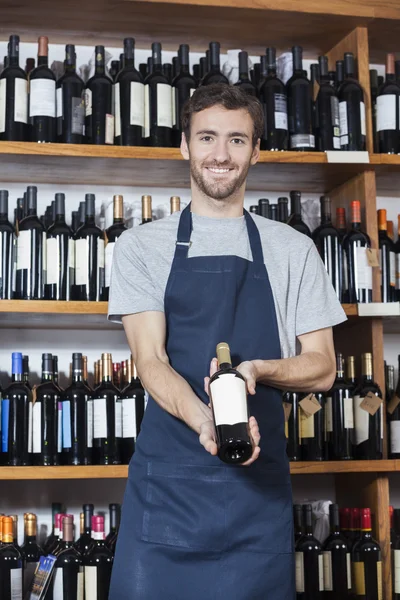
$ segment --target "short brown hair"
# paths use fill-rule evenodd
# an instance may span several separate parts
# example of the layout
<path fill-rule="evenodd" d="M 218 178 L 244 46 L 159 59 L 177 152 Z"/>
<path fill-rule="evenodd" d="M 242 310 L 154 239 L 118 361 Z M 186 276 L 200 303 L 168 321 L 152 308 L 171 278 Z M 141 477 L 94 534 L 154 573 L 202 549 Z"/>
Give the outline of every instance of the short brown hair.
<path fill-rule="evenodd" d="M 199 87 L 185 104 L 182 110 L 181 119 L 183 131 L 188 142 L 190 138 L 190 132 L 191 118 L 192 114 L 219 105 L 223 107 L 227 110 L 234 110 L 245 109 L 253 120 L 254 129 L 252 142 L 254 148 L 258 139 L 262 138 L 264 131 L 264 118 L 262 106 L 258 99 L 246 93 L 237 86 L 233 86 L 221 83 L 217 83 Z"/>

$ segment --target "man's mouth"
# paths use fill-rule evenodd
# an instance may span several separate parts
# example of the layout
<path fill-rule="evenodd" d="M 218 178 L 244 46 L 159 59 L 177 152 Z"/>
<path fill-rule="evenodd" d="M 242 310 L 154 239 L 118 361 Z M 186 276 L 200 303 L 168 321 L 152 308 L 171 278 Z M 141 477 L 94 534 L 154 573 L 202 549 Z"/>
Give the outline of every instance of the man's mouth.
<path fill-rule="evenodd" d="M 227 173 L 233 169 L 229 168 L 222 168 L 210 167 L 206 167 L 207 169 L 213 173 L 219 174 L 223 174 Z"/>

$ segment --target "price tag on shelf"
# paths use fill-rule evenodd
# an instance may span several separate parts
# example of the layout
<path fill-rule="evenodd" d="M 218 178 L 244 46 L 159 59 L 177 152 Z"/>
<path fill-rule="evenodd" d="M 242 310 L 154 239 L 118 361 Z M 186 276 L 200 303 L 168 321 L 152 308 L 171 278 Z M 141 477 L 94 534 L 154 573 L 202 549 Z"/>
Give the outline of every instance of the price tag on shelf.
<path fill-rule="evenodd" d="M 299 404 L 306 417 L 310 417 L 323 408 L 318 401 L 313 393 L 311 393 L 300 401 Z"/>
<path fill-rule="evenodd" d="M 369 153 L 365 151 L 327 151 L 326 154 L 328 163 L 354 163 L 358 164 L 363 163 L 369 163 Z"/>
<path fill-rule="evenodd" d="M 367 412 L 373 417 L 377 411 L 382 403 L 382 398 L 378 397 L 372 392 L 368 392 L 368 393 L 360 404 L 360 408 Z"/>
<path fill-rule="evenodd" d="M 367 256 L 367 260 L 370 267 L 378 267 L 380 266 L 378 256 L 377 250 L 373 248 L 367 248 L 366 250 Z"/>
<path fill-rule="evenodd" d="M 285 422 L 288 422 L 290 415 L 292 411 L 292 404 L 287 402 L 283 402 L 283 406 L 284 412 Z"/>
<path fill-rule="evenodd" d="M 393 414 L 393 413 L 397 407 L 400 403 L 400 399 L 395 393 L 387 405 L 387 411 L 389 414 Z"/>

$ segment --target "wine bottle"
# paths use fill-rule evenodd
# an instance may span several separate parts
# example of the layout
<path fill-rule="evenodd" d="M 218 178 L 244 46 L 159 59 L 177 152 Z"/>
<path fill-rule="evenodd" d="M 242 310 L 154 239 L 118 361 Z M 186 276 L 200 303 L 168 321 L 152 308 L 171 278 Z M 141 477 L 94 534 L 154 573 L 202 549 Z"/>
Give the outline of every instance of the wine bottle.
<path fill-rule="evenodd" d="M 112 113 L 112 82 L 105 69 L 105 51 L 104 46 L 99 45 L 95 47 L 95 73 L 87 82 L 85 92 L 85 127 L 86 143 L 100 145 L 114 143 L 114 117 Z"/>
<path fill-rule="evenodd" d="M 385 82 L 379 89 L 376 101 L 376 128 L 378 139 L 378 151 L 382 153 L 398 154 L 400 150 L 399 123 L 400 101 L 400 87 L 396 81 L 395 70 L 395 54 L 387 54 L 386 61 L 386 78 Z"/>
<path fill-rule="evenodd" d="M 179 196 L 172 196 L 170 199 L 170 214 L 172 214 L 175 212 L 179 212 L 181 209 L 180 203 L 181 204 Z"/>
<path fill-rule="evenodd" d="M 313 132 L 312 105 L 312 90 L 310 82 L 303 70 L 302 57 L 302 49 L 299 45 L 292 48 L 293 62 L 293 74 L 287 84 L 288 106 L 288 114 L 290 145 L 290 149 L 300 151 L 309 151 L 315 149 L 315 138 Z"/>
<path fill-rule="evenodd" d="M 278 197 L 278 220 L 282 223 L 287 223 L 289 215 L 288 212 L 288 198 L 284 197 L 280 197 L 279 199 Z"/>
<path fill-rule="evenodd" d="M 379 153 L 379 138 L 377 128 L 376 116 L 377 110 L 377 99 L 379 87 L 378 82 L 378 73 L 376 69 L 370 69 L 369 73 L 370 75 L 370 83 L 371 105 L 373 132 L 373 149 L 375 153 Z"/>
<path fill-rule="evenodd" d="M 109 291 L 111 279 L 111 273 L 113 254 L 116 241 L 123 232 L 127 230 L 127 228 L 124 222 L 124 216 L 123 195 L 114 195 L 113 200 L 113 224 L 106 230 L 105 235 L 107 242 L 105 249 L 105 282 L 104 299 L 108 301 L 109 297 Z"/>
<path fill-rule="evenodd" d="M 34 464 L 46 466 L 60 464 L 61 442 L 61 432 L 59 429 L 59 409 L 58 404 L 60 400 L 60 392 L 53 380 L 53 359 L 52 354 L 43 353 L 42 356 L 42 378 L 41 383 L 36 389 L 36 401 L 34 401 L 32 410 L 33 418 L 33 442 Z"/>
<path fill-rule="evenodd" d="M 299 541 L 304 534 L 303 511 L 302 505 L 297 504 L 293 505 L 293 509 L 294 531 L 294 537 L 295 545 Z"/>
<path fill-rule="evenodd" d="M 75 276 L 74 299 L 88 301 L 99 301 L 104 299 L 104 233 L 95 223 L 95 198 L 94 194 L 85 194 L 85 224 L 79 228 L 75 235 Z"/>
<path fill-rule="evenodd" d="M 145 97 L 143 80 L 141 75 L 134 65 L 134 50 L 135 40 L 132 38 L 124 38 L 124 66 L 116 75 L 114 87 L 115 119 L 115 144 L 125 146 L 139 146 L 143 145 L 145 122 Z"/>
<path fill-rule="evenodd" d="M 139 432 L 144 413 L 144 399 L 145 395 L 144 390 L 137 373 L 136 367 L 132 357 L 127 362 L 127 376 L 129 383 L 122 391 L 121 397 L 122 401 L 122 464 L 129 464 L 131 458 L 135 448 L 136 439 Z"/>
<path fill-rule="evenodd" d="M 23 381 L 26 386 L 31 390 L 32 388 L 29 381 L 29 374 L 30 376 L 29 367 L 29 356 L 25 355 L 24 354 L 22 358 L 23 364 Z"/>
<path fill-rule="evenodd" d="M 85 85 L 82 79 L 76 72 L 76 54 L 74 45 L 68 44 L 65 49 L 64 73 L 58 80 L 56 86 L 57 110 L 57 141 L 63 143 L 79 144 L 83 142 L 84 136 L 84 124 L 85 114 L 84 91 Z"/>
<path fill-rule="evenodd" d="M 340 142 L 341 150 L 356 151 L 364 151 L 366 142 L 366 133 L 365 112 L 364 95 L 363 90 L 356 78 L 354 55 L 350 52 L 346 52 L 344 56 L 344 68 L 345 78 L 338 91 L 340 122 Z"/>
<path fill-rule="evenodd" d="M 83 560 L 82 556 L 74 546 L 73 541 L 73 536 L 74 520 L 72 515 L 64 515 L 62 526 L 63 530 L 62 539 L 57 551 L 57 559 L 54 566 L 54 574 L 48 591 L 46 595 L 46 600 L 79 600 L 83 598 L 84 594 L 84 583 Z"/>
<path fill-rule="evenodd" d="M 391 414 L 388 414 L 389 427 L 390 447 L 390 458 L 395 459 L 400 458 L 400 401 L 399 402 Z M 400 369 L 398 372 L 398 380 L 395 395 L 400 400 Z M 399 369 L 400 367 L 400 356 L 399 354 L 398 359 Z M 388 405 L 388 398 L 386 403 Z"/>
<path fill-rule="evenodd" d="M 308 461 L 319 461 L 324 459 L 324 442 L 325 420 L 325 395 L 321 392 L 315 392 L 313 395 L 321 407 L 321 409 L 310 416 L 303 411 L 300 404 L 300 433 L 301 455 L 301 460 Z M 309 395 L 303 394 L 302 399 Z"/>
<path fill-rule="evenodd" d="M 31 135 L 31 141 L 40 143 L 56 141 L 56 78 L 53 72 L 48 66 L 48 38 L 44 36 L 40 36 L 38 42 L 38 58 L 37 67 L 30 73 L 29 80 L 29 120 Z"/>
<path fill-rule="evenodd" d="M 377 211 L 378 215 L 379 250 L 380 275 L 381 281 L 381 290 L 382 302 L 391 302 L 396 300 L 396 271 L 395 248 L 394 244 L 387 234 L 387 213 L 386 209 L 381 209 Z"/>
<path fill-rule="evenodd" d="M 8 219 L 8 191 L 4 190 L 0 190 L 0 299 L 13 299 L 15 285 L 14 280 L 15 271 L 14 267 L 16 250 L 16 240 L 15 231 Z"/>
<path fill-rule="evenodd" d="M 55 208 L 56 216 L 54 224 L 50 226 L 47 232 L 47 245 L 46 249 L 47 263 L 45 291 L 45 298 L 49 300 L 70 300 L 75 277 L 74 275 L 75 259 L 75 245 L 72 232 L 70 228 L 65 221 L 65 195 L 58 192 L 55 196 Z"/>
<path fill-rule="evenodd" d="M 322 600 L 324 587 L 323 558 L 321 544 L 313 535 L 312 526 L 312 506 L 309 504 L 303 506 L 304 515 L 305 531 L 303 535 L 298 541 L 295 548 L 296 574 L 296 600 L 307 600 L 311 598 L 314 600 Z"/>
<path fill-rule="evenodd" d="M 291 207 L 291 212 L 289 217 L 286 223 L 301 233 L 311 238 L 311 232 L 309 228 L 306 224 L 302 219 L 301 212 L 301 192 L 297 191 L 290 191 Z"/>
<path fill-rule="evenodd" d="M 400 509 L 394 509 L 394 524 L 395 536 L 392 545 L 392 578 L 393 592 L 392 596 L 393 600 L 400 600 Z"/>
<path fill-rule="evenodd" d="M 28 591 L 33 578 L 34 573 L 41 556 L 43 556 L 43 551 L 37 542 L 37 518 L 35 514 L 31 513 L 26 513 L 24 520 L 24 543 L 21 547 L 21 554 L 23 558 L 24 570 L 23 583 L 24 581 L 24 598 Z"/>
<path fill-rule="evenodd" d="M 90 392 L 83 379 L 83 362 L 81 353 L 73 353 L 72 358 L 72 378 L 71 385 L 66 388 L 63 394 L 63 399 L 62 408 L 63 450 L 64 464 L 73 465 L 92 465 L 93 426 L 93 403 Z"/>
<path fill-rule="evenodd" d="M 346 258 L 347 266 L 347 279 L 348 289 L 344 288 L 343 297 L 343 302 L 356 303 L 367 303 L 372 302 L 372 268 L 369 264 L 367 258 L 367 249 L 371 247 L 370 239 L 368 235 L 361 230 L 361 210 L 359 201 L 351 201 L 351 229 L 346 235 L 343 240 L 343 247 Z"/>
<path fill-rule="evenodd" d="M 351 550 L 350 537 L 350 508 L 342 508 L 339 510 L 340 526 L 340 531 L 346 540 L 348 547 L 349 551 Z"/>
<path fill-rule="evenodd" d="M 92 547 L 84 558 L 85 590 L 85 600 L 108 600 L 113 560 L 113 556 L 111 550 L 105 545 L 104 522 L 104 516 L 93 516 L 92 523 L 94 543 Z"/>
<path fill-rule="evenodd" d="M 269 218 L 269 200 L 265 198 L 262 198 L 258 200 L 258 214 L 266 218 Z"/>
<path fill-rule="evenodd" d="M 369 508 L 363 508 L 361 511 L 361 537 L 352 549 L 353 584 L 356 598 L 362 598 L 366 600 L 383 600 L 382 581 L 382 573 L 381 550 L 379 544 L 372 538 L 371 517 L 371 512 Z"/>
<path fill-rule="evenodd" d="M 340 237 L 339 233 L 333 225 L 331 211 L 331 203 L 330 198 L 326 196 L 320 197 L 321 224 L 312 232 L 312 237 L 323 262 L 337 296 L 340 302 L 342 295 L 342 258 Z"/>
<path fill-rule="evenodd" d="M 343 239 L 347 232 L 346 217 L 346 212 L 344 207 L 337 207 L 336 210 L 336 228 L 339 233 L 341 241 Z"/>
<path fill-rule="evenodd" d="M 316 120 L 317 124 L 316 133 L 316 144 L 317 150 L 322 151 L 340 150 L 340 133 L 339 110 L 339 104 L 335 88 L 331 84 L 329 77 L 328 66 L 328 58 L 325 56 L 319 56 L 319 80 L 318 91 L 316 99 Z"/>
<path fill-rule="evenodd" d="M 117 75 L 120 71 L 121 65 L 119 60 L 112 60 L 110 66 L 108 70 L 108 73 L 113 82 L 115 83 Z"/>
<path fill-rule="evenodd" d="M 118 504 L 109 504 L 110 529 L 109 533 L 106 538 L 105 542 L 107 546 L 112 552 L 114 555 L 116 543 L 118 535 L 120 520 L 120 516 L 121 506 Z"/>
<path fill-rule="evenodd" d="M 145 195 L 143 196 L 142 197 L 142 225 L 148 223 L 152 221 L 152 197 L 149 195 Z"/>
<path fill-rule="evenodd" d="M 152 45 L 153 70 L 146 78 L 144 82 L 145 86 L 145 135 L 148 145 L 155 147 L 172 147 L 172 97 L 171 86 L 162 71 L 161 44 L 155 41 Z"/>
<path fill-rule="evenodd" d="M 28 58 L 26 59 L 25 72 L 28 76 L 35 67 L 35 59 L 33 58 Z"/>
<path fill-rule="evenodd" d="M 373 380 L 372 361 L 372 354 L 365 352 L 362 356 L 362 377 L 360 382 L 354 393 L 354 411 L 355 433 L 354 458 L 371 460 L 382 459 L 383 445 L 383 408 L 381 404 L 373 416 L 364 408 L 361 405 L 367 395 L 375 396 L 382 401 L 382 394 L 380 388 Z"/>
<path fill-rule="evenodd" d="M 324 600 L 343 600 L 350 599 L 352 586 L 351 575 L 351 559 L 347 541 L 339 529 L 339 508 L 337 504 L 330 504 L 329 509 L 330 533 L 323 546 L 324 587 Z"/>
<path fill-rule="evenodd" d="M 16 35 L 11 35 L 9 39 L 8 48 L 8 56 L 9 62 L 8 67 L 4 68 L 0 76 L 0 140 L 15 141 L 27 141 L 28 137 L 28 131 L 27 127 L 28 119 L 28 93 L 27 76 L 23 69 L 19 66 L 19 44 L 20 38 Z"/>
<path fill-rule="evenodd" d="M 285 426 L 287 441 L 287 454 L 290 461 L 297 461 L 301 460 L 300 422 L 300 410 L 299 403 L 302 395 L 297 392 L 290 392 L 288 391 L 283 394 L 283 404 L 287 403 L 287 413 L 285 417 Z"/>
<path fill-rule="evenodd" d="M 398 238 L 396 243 L 395 244 L 395 251 L 396 271 L 396 301 L 400 301 L 400 215 L 398 215 Z"/>
<path fill-rule="evenodd" d="M 5 460 L 5 464 L 9 466 L 25 466 L 31 464 L 31 429 L 32 407 L 32 395 L 30 390 L 23 381 L 22 354 L 15 351 L 12 355 L 12 383 L 4 390 L 1 402 L 1 409 L 2 453 Z"/>
<path fill-rule="evenodd" d="M 0 550 L 0 598 L 6 600 L 23 600 L 23 560 L 20 551 L 15 545 L 13 539 L 13 521 L 11 517 L 7 516 L 2 516 L 3 534 L 2 536 L 3 540 Z"/>
<path fill-rule="evenodd" d="M 76 549 L 79 551 L 82 556 L 86 555 L 89 550 L 93 547 L 92 528 L 92 519 L 94 511 L 94 504 L 83 504 L 84 525 L 84 529 L 79 538 L 75 544 Z"/>
<path fill-rule="evenodd" d="M 261 143 L 261 149 L 265 150 L 276 151 L 287 150 L 288 146 L 288 122 L 287 95 L 285 86 L 281 80 L 277 77 L 276 52 L 275 48 L 270 47 L 266 49 L 266 76 L 260 81 L 259 94 L 264 111 L 264 134 Z"/>
<path fill-rule="evenodd" d="M 237 370 L 232 368 L 230 349 L 228 343 L 222 342 L 216 347 L 219 369 L 211 378 L 209 385 L 211 403 L 216 433 L 216 439 L 218 447 L 218 457 L 224 462 L 234 464 L 246 462 L 252 455 L 252 443 L 250 438 L 248 422 L 249 418 L 247 400 L 246 382 L 243 377 Z"/>
<path fill-rule="evenodd" d="M 197 87 L 196 79 L 190 74 L 189 65 L 189 46 L 186 44 L 181 44 L 178 51 L 179 63 L 179 72 L 174 78 L 172 82 L 172 91 L 173 95 L 172 102 L 172 110 L 173 116 L 172 120 L 173 130 L 172 134 L 174 147 L 179 147 L 181 142 L 182 133 L 181 116 L 182 110 L 185 103 L 192 95 Z"/>
<path fill-rule="evenodd" d="M 207 85 L 215 83 L 222 83 L 229 84 L 228 79 L 222 73 L 220 67 L 220 42 L 210 42 L 209 47 L 209 60 L 210 62 L 208 70 L 201 80 L 201 85 Z"/>
<path fill-rule="evenodd" d="M 239 54 L 239 79 L 234 85 L 249 95 L 255 97 L 257 96 L 256 86 L 252 82 L 249 77 L 248 58 L 248 53 L 245 51 L 241 51 Z"/>
<path fill-rule="evenodd" d="M 43 545 L 43 550 L 44 554 L 49 554 L 49 547 L 50 549 L 57 540 L 58 542 L 59 536 L 59 522 L 58 518 L 55 517 L 60 514 L 61 514 L 63 509 L 61 503 L 52 503 L 52 531 L 50 535 L 46 539 Z"/>
<path fill-rule="evenodd" d="M 337 372 L 335 381 L 331 389 L 327 395 L 325 413 L 325 434 L 327 454 L 327 460 L 348 460 L 352 458 L 352 439 L 354 428 L 354 417 L 352 391 L 352 386 L 345 381 L 344 374 L 344 361 L 342 353 L 336 353 L 336 364 Z"/>
<path fill-rule="evenodd" d="M 94 392 L 93 405 L 94 432 L 93 447 L 93 454 L 94 464 L 121 464 L 122 414 L 122 405 L 117 388 L 112 384 L 112 359 L 111 354 L 103 353 L 101 358 L 102 364 L 102 380 L 100 384 Z"/>

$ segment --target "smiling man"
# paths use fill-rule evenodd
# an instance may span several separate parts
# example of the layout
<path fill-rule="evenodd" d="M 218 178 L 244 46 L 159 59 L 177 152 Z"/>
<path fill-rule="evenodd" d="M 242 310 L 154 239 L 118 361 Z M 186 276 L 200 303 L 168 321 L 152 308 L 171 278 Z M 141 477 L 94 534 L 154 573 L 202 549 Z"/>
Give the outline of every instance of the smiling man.
<path fill-rule="evenodd" d="M 182 212 L 123 233 L 115 247 L 108 318 L 122 322 L 141 379 L 150 396 L 129 472 L 109 600 L 295 600 L 291 487 L 280 390 L 317 391 L 330 389 L 336 372 L 331 327 L 346 319 L 311 239 L 287 226 L 243 211 L 247 172 L 258 160 L 263 121 L 261 104 L 238 88 L 217 84 L 198 88 L 183 110 L 181 152 L 190 165 L 191 203 Z M 212 416 L 208 403 L 208 375 L 216 371 L 215 346 L 223 340 L 229 343 L 235 363 L 247 381 L 253 454 L 245 466 L 229 466 L 218 460 Z"/>

